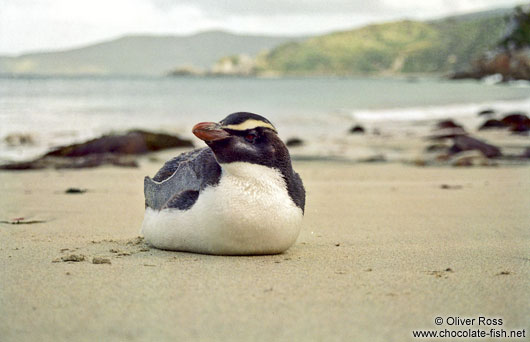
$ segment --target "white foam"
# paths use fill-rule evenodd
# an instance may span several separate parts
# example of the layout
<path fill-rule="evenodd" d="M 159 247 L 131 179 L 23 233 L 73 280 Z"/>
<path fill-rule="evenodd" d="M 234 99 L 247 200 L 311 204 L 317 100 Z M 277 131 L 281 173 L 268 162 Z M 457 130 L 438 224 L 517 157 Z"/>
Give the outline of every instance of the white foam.
<path fill-rule="evenodd" d="M 464 118 L 476 118 L 478 112 L 485 109 L 492 109 L 500 113 L 512 111 L 517 111 L 530 112 L 530 97 L 526 99 L 515 101 L 495 101 L 478 103 L 458 104 L 453 104 L 437 106 L 410 107 L 402 108 L 355 110 L 351 111 L 351 117 L 355 120 L 361 122 L 400 121 L 414 121 L 435 120 L 447 118 L 459 119 Z"/>

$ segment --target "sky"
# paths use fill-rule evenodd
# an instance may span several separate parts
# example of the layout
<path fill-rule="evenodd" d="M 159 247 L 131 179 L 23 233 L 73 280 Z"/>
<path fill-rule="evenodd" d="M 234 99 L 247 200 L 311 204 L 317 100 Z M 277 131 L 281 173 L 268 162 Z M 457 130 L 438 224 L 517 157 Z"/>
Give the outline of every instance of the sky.
<path fill-rule="evenodd" d="M 207 30 L 218 29 L 239 33 L 285 35 L 301 35 L 316 34 L 356 27 L 371 23 L 401 19 L 428 19 L 442 16 L 517 5 L 526 2 L 522 0 L 194 0 L 0 0 L 0 55 L 15 55 L 27 52 L 63 49 L 81 46 L 130 34 L 189 34 Z"/>

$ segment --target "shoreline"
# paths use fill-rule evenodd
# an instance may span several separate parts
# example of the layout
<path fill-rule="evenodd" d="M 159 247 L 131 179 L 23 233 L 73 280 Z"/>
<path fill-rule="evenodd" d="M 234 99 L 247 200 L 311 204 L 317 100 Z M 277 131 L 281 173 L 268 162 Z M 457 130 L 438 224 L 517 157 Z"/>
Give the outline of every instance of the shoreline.
<path fill-rule="evenodd" d="M 49 80 L 21 81 L 3 80 L 0 85 L 10 96 L 0 103 L 0 112 L 6 124 L 0 127 L 0 161 L 20 161 L 40 155 L 55 147 L 83 141 L 116 131 L 120 132 L 138 128 L 175 134 L 183 138 L 193 138 L 190 128 L 196 123 L 194 117 L 201 121 L 216 121 L 227 114 L 239 109 L 263 114 L 276 125 L 283 139 L 298 137 L 312 143 L 327 145 L 332 149 L 342 149 L 349 140 L 348 130 L 357 123 L 365 127 L 367 136 L 376 131 L 383 135 L 391 135 L 400 138 L 410 136 L 421 137 L 427 135 L 436 121 L 451 118 L 462 124 L 474 134 L 485 118 L 476 116 L 483 109 L 494 109 L 499 116 L 514 111 L 530 113 L 530 99 L 526 90 L 515 86 L 493 86 L 471 83 L 450 83 L 427 80 L 416 82 L 395 79 L 307 80 L 273 80 L 262 82 L 250 80 L 186 81 L 147 80 L 130 82 L 126 79 L 69 80 L 49 78 Z M 136 96 L 144 91 L 147 96 Z M 255 91 L 264 95 L 256 97 Z M 47 88 L 55 89 L 49 94 Z"/>
<path fill-rule="evenodd" d="M 512 155 L 520 155 L 528 145 L 528 134 L 513 134 L 505 128 L 490 129 L 482 131 L 478 128 L 489 119 L 499 119 L 510 113 L 530 113 L 530 98 L 518 101 L 498 101 L 493 103 L 454 105 L 372 110 L 357 110 L 351 113 L 332 113 L 316 118 L 309 118 L 305 124 L 293 126 L 293 121 L 280 123 L 280 137 L 286 142 L 291 139 L 299 139 L 302 144 L 291 148 L 293 155 L 303 158 L 315 158 L 346 159 L 354 161 L 361 161 L 380 155 L 386 155 L 390 161 L 401 161 L 410 162 L 423 154 L 422 149 L 429 146 L 428 137 L 437 134 L 436 124 L 444 120 L 450 120 L 462 126 L 469 135 L 488 142 L 503 148 L 507 148 L 511 154 L 514 149 L 519 151 Z M 0 164 L 27 161 L 40 156 L 54 149 L 71 144 L 81 143 L 110 134 L 124 134 L 138 129 L 136 124 L 129 128 L 117 129 L 92 130 L 76 132 L 70 130 L 53 132 L 40 132 L 33 130 L 14 131 L 0 136 Z M 204 145 L 187 130 L 187 125 L 181 124 L 174 127 L 144 127 L 149 131 L 170 134 L 182 139 L 190 139 L 197 149 Z M 477 116 L 478 111 L 492 108 L 497 113 L 487 116 Z M 365 130 L 360 134 L 352 134 L 349 130 L 358 125 Z M 413 115 L 413 119 L 404 118 Z"/>

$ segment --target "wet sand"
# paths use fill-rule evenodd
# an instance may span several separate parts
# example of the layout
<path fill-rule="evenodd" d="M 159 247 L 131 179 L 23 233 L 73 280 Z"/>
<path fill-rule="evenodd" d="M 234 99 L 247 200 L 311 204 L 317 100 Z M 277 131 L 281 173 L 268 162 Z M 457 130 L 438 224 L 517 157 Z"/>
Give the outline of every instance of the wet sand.
<path fill-rule="evenodd" d="M 441 167 L 423 168 L 390 163 L 368 164 L 325 162 L 297 162 L 295 166 L 305 182 L 308 196 L 304 228 L 295 246 L 282 255 L 251 257 L 224 257 L 162 251 L 150 248 L 137 238 L 143 215 L 143 176 L 154 174 L 162 162 L 145 159 L 139 169 L 102 167 L 93 170 L 0 172 L 0 220 L 10 221 L 15 218 L 45 222 L 30 224 L 0 224 L 0 341 L 190 341 L 413 341 L 412 331 L 424 328 L 437 329 L 433 318 L 440 316 L 476 317 L 481 316 L 503 318 L 503 329 L 529 328 L 530 304 L 530 166 L 457 168 Z M 83 193 L 66 194 L 65 190 L 72 187 L 88 190 Z"/>

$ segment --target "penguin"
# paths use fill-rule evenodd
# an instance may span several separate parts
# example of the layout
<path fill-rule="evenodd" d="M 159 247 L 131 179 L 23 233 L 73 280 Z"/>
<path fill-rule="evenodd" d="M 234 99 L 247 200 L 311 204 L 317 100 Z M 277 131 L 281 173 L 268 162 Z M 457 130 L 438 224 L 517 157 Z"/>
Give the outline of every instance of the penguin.
<path fill-rule="evenodd" d="M 205 142 L 207 146 L 180 155 L 166 162 L 152 179 L 148 176 L 144 179 L 145 211 L 141 231 L 148 244 L 160 249 L 220 255 L 257 255 L 282 253 L 294 244 L 299 234 L 305 207 L 305 190 L 300 175 L 293 170 L 288 149 L 279 137 L 275 126 L 263 116 L 246 112 L 238 112 L 229 115 L 218 123 L 202 122 L 195 125 L 192 130 L 194 135 Z"/>

